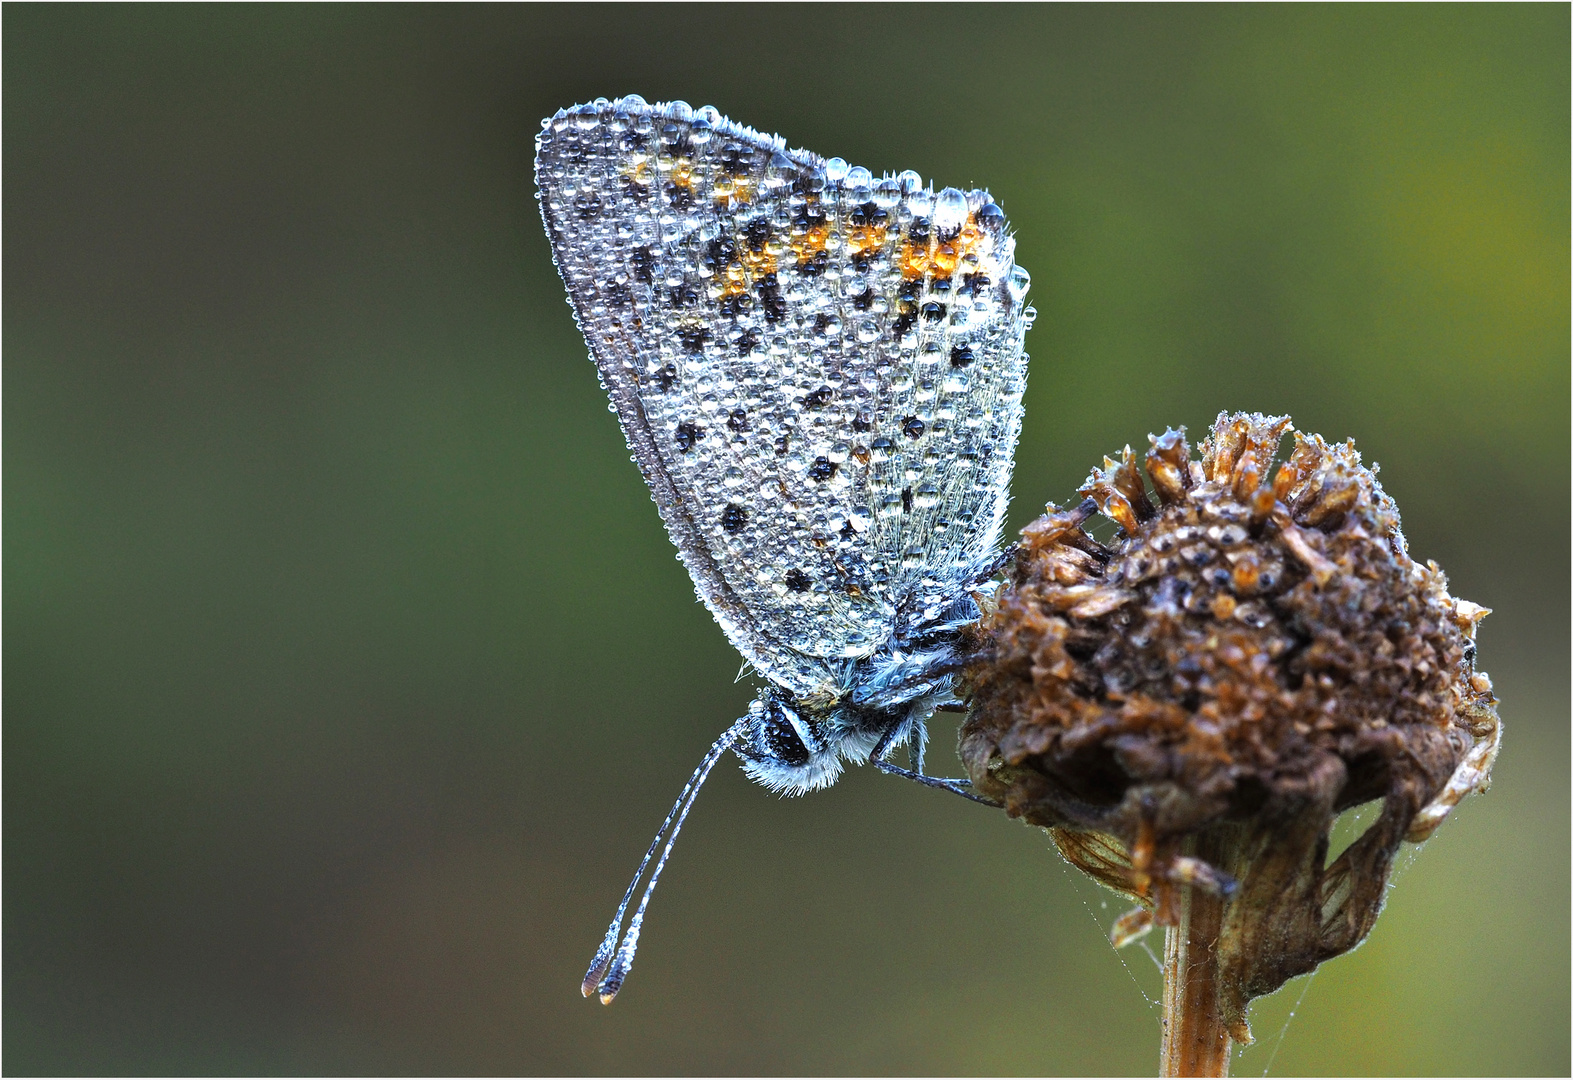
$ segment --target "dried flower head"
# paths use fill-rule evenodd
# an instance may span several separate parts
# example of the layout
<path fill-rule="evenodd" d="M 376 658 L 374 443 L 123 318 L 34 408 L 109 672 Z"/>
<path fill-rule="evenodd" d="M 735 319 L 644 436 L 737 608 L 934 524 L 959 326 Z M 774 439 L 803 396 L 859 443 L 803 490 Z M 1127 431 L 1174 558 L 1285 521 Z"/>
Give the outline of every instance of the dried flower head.
<path fill-rule="evenodd" d="M 961 753 L 978 790 L 1001 801 L 1009 814 L 1047 828 L 1068 861 L 1142 905 L 1115 926 L 1117 944 L 1153 925 L 1175 926 L 1190 887 L 1221 899 L 1216 961 L 1217 1010 L 1232 1039 L 1248 1043 L 1247 1003 L 1359 943 L 1375 923 L 1399 841 L 1425 839 L 1465 794 L 1485 786 L 1501 732 L 1489 678 L 1475 668 L 1475 628 L 1487 609 L 1450 597 L 1440 568 L 1410 559 L 1396 508 L 1353 447 L 1294 432 L 1293 453 L 1275 472 L 1272 465 L 1289 418 L 1221 414 L 1195 462 L 1181 430 L 1151 438 L 1143 476 L 1130 449 L 1090 475 L 1076 509 L 1050 511 L 1024 530 L 1013 574 L 972 634 L 967 680 L 972 712 L 962 730 Z M 1381 817 L 1330 866 L 1325 866 L 1331 826 L 1342 809 L 1381 798 Z M 1082 527 L 1099 510 L 1119 526 L 1117 538 L 1101 544 Z"/>

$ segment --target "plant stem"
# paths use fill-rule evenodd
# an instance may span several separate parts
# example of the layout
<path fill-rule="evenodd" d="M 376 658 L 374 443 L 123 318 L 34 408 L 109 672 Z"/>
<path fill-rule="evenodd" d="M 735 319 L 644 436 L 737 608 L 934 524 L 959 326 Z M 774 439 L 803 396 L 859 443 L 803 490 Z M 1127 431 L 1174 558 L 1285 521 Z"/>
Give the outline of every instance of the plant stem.
<path fill-rule="evenodd" d="M 1161 1075 L 1167 1077 L 1228 1077 L 1232 1041 L 1221 1017 L 1217 987 L 1217 943 L 1223 919 L 1224 899 L 1187 884 L 1181 888 L 1180 925 L 1166 928 L 1165 941 Z M 1186 854 L 1197 854 L 1194 836 L 1186 841 Z"/>

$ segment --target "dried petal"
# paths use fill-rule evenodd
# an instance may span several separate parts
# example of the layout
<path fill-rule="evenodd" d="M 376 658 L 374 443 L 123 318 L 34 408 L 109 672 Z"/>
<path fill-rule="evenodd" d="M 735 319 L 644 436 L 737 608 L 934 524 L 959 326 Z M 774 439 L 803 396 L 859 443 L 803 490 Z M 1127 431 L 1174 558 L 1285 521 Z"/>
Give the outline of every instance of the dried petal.
<path fill-rule="evenodd" d="M 1248 1001 L 1360 943 L 1376 919 L 1399 841 L 1425 839 L 1464 796 L 1485 786 L 1501 740 L 1489 677 L 1476 669 L 1473 637 L 1486 609 L 1449 596 L 1441 569 L 1410 559 L 1396 508 L 1353 446 L 1298 433 L 1287 463 L 1273 467 L 1289 418 L 1221 414 L 1193 463 L 1181 430 L 1154 437 L 1144 460 L 1158 503 L 1146 496 L 1130 449 L 1091 473 L 1076 512 L 1052 511 L 1024 531 L 1014 576 L 970 635 L 971 660 L 964 677 L 972 711 L 962 730 L 961 754 L 978 789 L 1001 800 L 1009 814 L 1048 828 L 1063 856 L 1097 880 L 1137 900 L 1158 925 L 1175 925 L 1186 887 L 1226 898 L 1217 952 L 1219 1010 L 1237 1041 L 1248 1039 Z M 1339 811 L 1375 799 L 1385 800 L 1379 820 L 1329 868 L 1323 866 L 1329 829 Z M 1081 529 L 1094 506 L 1119 524 L 1124 536 L 1104 547 Z M 1146 924 L 1133 913 L 1118 921 L 1115 939 L 1133 941 Z"/>

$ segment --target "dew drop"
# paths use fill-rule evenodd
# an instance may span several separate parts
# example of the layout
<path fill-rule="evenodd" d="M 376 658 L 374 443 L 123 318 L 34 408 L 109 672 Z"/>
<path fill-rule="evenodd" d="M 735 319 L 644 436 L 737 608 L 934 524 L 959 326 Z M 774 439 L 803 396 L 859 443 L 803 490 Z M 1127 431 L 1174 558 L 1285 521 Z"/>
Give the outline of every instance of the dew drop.
<path fill-rule="evenodd" d="M 1013 265 L 1007 279 L 1007 287 L 1013 302 L 1019 305 L 1024 299 L 1030 285 L 1030 274 L 1022 267 Z"/>
<path fill-rule="evenodd" d="M 958 233 L 966 221 L 968 210 L 966 195 L 957 188 L 947 187 L 940 192 L 936 198 L 933 219 L 934 228 L 943 235 Z"/>

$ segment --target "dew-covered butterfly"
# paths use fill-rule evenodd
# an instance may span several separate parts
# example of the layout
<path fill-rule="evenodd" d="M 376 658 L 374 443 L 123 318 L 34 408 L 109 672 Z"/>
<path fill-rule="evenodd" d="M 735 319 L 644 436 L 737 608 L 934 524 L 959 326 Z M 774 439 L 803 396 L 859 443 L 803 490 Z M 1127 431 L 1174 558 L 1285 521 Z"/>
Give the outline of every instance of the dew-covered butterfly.
<path fill-rule="evenodd" d="M 998 544 L 1025 386 L 1028 273 L 1013 263 L 1014 246 L 1003 213 L 986 192 L 926 186 L 915 172 L 883 176 L 805 151 L 682 102 L 652 105 L 632 96 L 563 110 L 544 122 L 537 140 L 536 174 L 543 218 L 570 302 L 628 442 L 699 596 L 765 684 L 745 714 L 716 741 L 682 791 L 641 865 L 581 986 L 609 1004 L 628 974 L 651 893 L 700 786 L 720 757 L 733 750 L 749 776 L 775 791 L 797 794 L 830 785 L 850 761 L 973 797 L 966 782 L 923 775 L 924 724 L 936 709 L 954 705 L 958 629 L 978 617 L 977 599 L 1001 564 Z M 652 860 L 655 869 L 625 932 L 626 909 Z M 907 748 L 910 769 L 888 760 L 897 747 Z"/>

